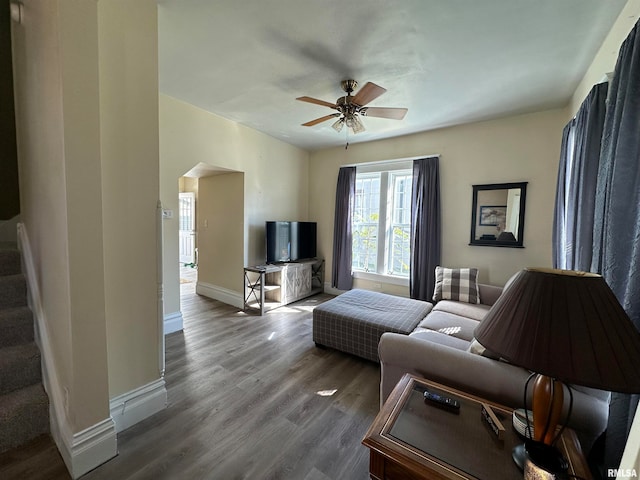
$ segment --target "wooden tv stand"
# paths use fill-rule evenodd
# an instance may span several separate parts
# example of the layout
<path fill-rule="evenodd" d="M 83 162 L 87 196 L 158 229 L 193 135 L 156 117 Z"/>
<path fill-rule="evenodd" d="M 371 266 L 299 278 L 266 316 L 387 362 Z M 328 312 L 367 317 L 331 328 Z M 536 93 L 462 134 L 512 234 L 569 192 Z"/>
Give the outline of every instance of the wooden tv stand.
<path fill-rule="evenodd" d="M 244 311 L 257 310 L 262 315 L 268 310 L 292 303 L 310 296 L 324 291 L 324 259 L 312 259 L 294 262 L 244 267 Z"/>

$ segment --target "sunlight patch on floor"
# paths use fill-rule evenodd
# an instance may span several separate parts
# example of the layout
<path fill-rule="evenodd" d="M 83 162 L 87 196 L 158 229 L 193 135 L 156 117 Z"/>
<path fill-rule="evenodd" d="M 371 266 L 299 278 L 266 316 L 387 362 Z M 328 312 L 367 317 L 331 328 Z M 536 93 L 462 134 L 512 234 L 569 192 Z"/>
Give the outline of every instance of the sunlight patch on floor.
<path fill-rule="evenodd" d="M 316 392 L 317 395 L 319 396 L 326 397 L 333 396 L 337 391 L 337 389 L 330 389 L 328 390 L 321 390 Z"/>

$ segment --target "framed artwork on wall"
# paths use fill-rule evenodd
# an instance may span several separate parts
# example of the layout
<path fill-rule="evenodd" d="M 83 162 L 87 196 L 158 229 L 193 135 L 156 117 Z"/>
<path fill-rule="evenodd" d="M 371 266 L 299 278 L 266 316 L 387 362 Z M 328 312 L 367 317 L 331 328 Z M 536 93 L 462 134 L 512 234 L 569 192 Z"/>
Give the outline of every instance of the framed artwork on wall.
<path fill-rule="evenodd" d="M 505 204 L 500 206 L 480 206 L 480 220 L 479 225 L 484 226 L 497 226 L 505 223 L 507 207 Z"/>

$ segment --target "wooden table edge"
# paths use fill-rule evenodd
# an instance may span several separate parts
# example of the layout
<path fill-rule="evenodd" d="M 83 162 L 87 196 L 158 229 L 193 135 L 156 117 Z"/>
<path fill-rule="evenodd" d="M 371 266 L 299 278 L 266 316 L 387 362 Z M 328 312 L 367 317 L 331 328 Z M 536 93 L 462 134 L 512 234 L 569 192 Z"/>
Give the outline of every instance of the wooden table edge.
<path fill-rule="evenodd" d="M 472 394 L 406 373 L 394 388 L 363 438 L 362 444 L 386 459 L 397 463 L 398 459 L 402 461 L 405 468 L 418 475 L 425 471 L 425 463 L 429 463 L 429 468 L 435 468 L 437 473 L 442 476 L 433 478 L 448 480 L 453 478 L 468 479 L 468 474 L 464 474 L 453 466 L 446 465 L 437 459 L 407 444 L 382 435 L 390 424 L 394 422 L 402 409 L 404 401 L 411 391 L 408 387 L 410 383 L 418 383 L 427 385 L 450 394 L 488 405 L 510 415 L 514 409 L 505 406 Z M 558 442 L 558 447 L 567 460 L 570 469 L 576 477 L 590 480 L 592 476 L 576 434 L 571 428 L 565 428 Z M 400 452 L 391 448 L 396 445 L 400 447 Z"/>

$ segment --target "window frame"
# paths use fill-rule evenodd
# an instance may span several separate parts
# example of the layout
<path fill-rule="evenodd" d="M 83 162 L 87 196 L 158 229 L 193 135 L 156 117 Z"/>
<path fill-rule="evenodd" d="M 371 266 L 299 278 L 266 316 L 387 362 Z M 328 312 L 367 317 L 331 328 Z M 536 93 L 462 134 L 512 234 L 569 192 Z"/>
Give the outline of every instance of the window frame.
<path fill-rule="evenodd" d="M 385 251 L 385 260 L 386 274 L 390 276 L 405 278 L 409 278 L 410 273 L 409 266 L 411 256 L 410 249 L 411 215 L 412 180 L 413 172 L 408 169 L 389 171 L 387 177 L 388 186 L 387 191 L 387 209 Z M 394 252 L 395 242 L 394 244 L 395 228 L 398 224 L 404 229 L 408 227 L 408 233 L 409 237 L 406 241 L 408 250 L 407 267 L 406 275 L 393 273 L 394 267 Z M 405 198 L 405 203 L 408 199 L 408 205 L 403 204 L 399 207 L 396 201 L 396 179 L 401 178 L 408 179 L 409 189 L 403 193 L 409 198 Z M 408 206 L 408 222 L 395 222 L 396 209 L 401 208 L 406 211 Z M 389 197 L 391 197 L 391 201 L 389 203 Z"/>
<path fill-rule="evenodd" d="M 409 284 L 409 270 L 405 276 L 393 272 L 392 255 L 393 250 L 392 245 L 394 220 L 393 215 L 395 207 L 394 202 L 394 177 L 406 176 L 413 178 L 412 160 L 403 160 L 405 161 L 387 162 L 380 164 L 368 164 L 357 167 L 356 179 L 376 174 L 380 176 L 380 191 L 377 238 L 376 272 L 354 267 L 352 261 L 352 273 L 355 278 L 406 286 Z M 352 218 L 352 227 L 355 233 L 354 217 Z M 380 239 L 384 239 L 384 243 L 381 247 Z M 409 220 L 409 229 L 412 224 Z"/>

